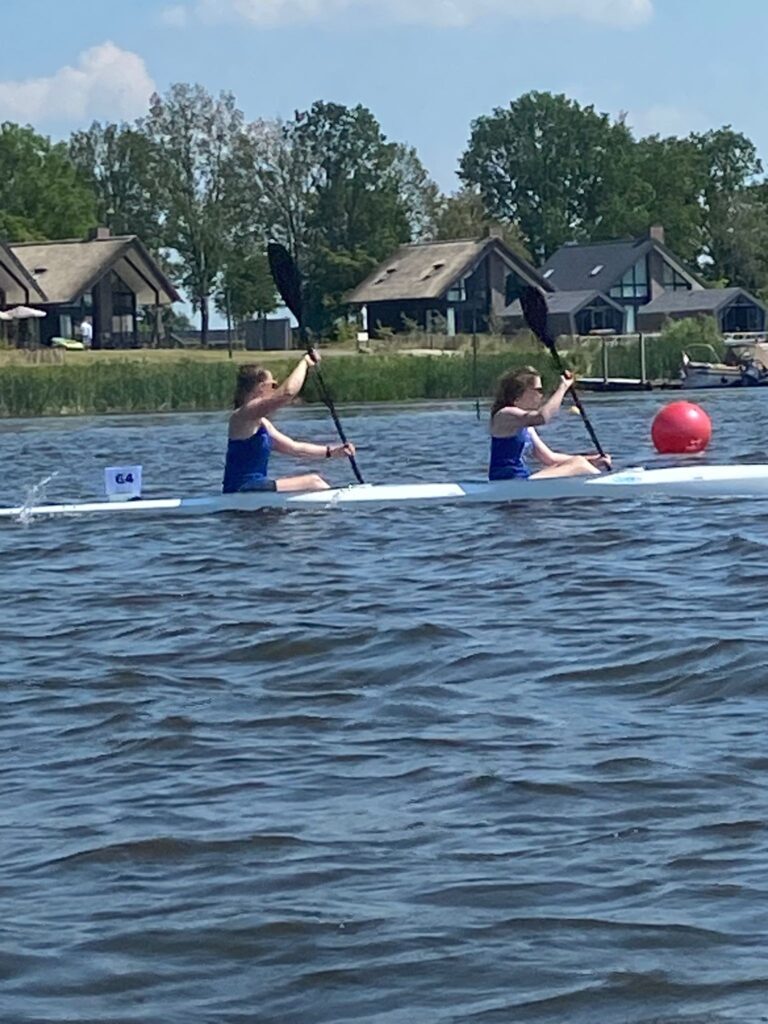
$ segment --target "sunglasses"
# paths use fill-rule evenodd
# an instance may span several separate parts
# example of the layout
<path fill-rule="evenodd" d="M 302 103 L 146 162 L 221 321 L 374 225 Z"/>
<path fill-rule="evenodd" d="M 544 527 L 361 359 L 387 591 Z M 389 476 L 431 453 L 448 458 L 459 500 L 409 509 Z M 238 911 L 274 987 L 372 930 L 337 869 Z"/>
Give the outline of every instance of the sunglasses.
<path fill-rule="evenodd" d="M 273 390 L 277 388 L 278 388 L 279 384 L 275 379 L 271 383 L 271 387 Z"/>
<path fill-rule="evenodd" d="M 544 394 L 544 388 L 541 386 L 537 387 L 533 387 L 529 389 L 533 391 L 534 391 L 542 395 Z"/>

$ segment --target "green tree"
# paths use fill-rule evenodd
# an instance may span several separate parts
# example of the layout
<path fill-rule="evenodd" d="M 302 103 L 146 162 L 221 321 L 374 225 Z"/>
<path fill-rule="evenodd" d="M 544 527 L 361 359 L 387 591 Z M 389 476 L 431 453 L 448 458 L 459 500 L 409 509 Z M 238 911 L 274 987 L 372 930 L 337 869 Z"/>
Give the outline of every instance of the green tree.
<path fill-rule="evenodd" d="M 247 173 L 248 150 L 243 118 L 231 93 L 222 93 L 215 99 L 199 85 L 175 84 L 163 98 L 156 94 L 151 98 L 149 115 L 136 124 L 149 143 L 153 159 L 152 173 L 163 221 L 163 243 L 175 253 L 179 277 L 201 319 L 201 343 L 206 345 L 209 323 L 209 301 L 223 269 L 229 239 L 238 234 L 238 224 L 248 203 L 243 194 Z"/>
<path fill-rule="evenodd" d="M 55 143 L 34 131 L 31 127 L 7 122 L 0 125 L 0 237 L 13 241 L 82 237 L 96 222 L 96 201 L 88 182 L 71 161 L 65 143 Z"/>
<path fill-rule="evenodd" d="M 543 260 L 565 241 L 608 236 L 614 229 L 606 213 L 616 206 L 614 196 L 630 196 L 639 185 L 631 155 L 633 140 L 627 126 L 561 95 L 532 91 L 472 123 L 469 144 L 460 161 L 460 177 L 466 186 L 479 190 L 488 215 L 496 220 L 518 224 L 533 255 Z"/>
<path fill-rule="evenodd" d="M 519 227 L 513 223 L 503 223 L 488 216 L 481 195 L 471 189 L 465 188 L 449 196 L 441 196 L 435 218 L 433 237 L 437 240 L 443 240 L 465 238 L 479 238 L 489 231 L 496 231 L 508 246 L 524 259 L 530 260 L 531 256 L 525 245 Z"/>
<path fill-rule="evenodd" d="M 162 244 L 162 215 L 155 171 L 162 160 L 153 153 L 151 141 L 145 133 L 127 124 L 93 122 L 89 129 L 72 133 L 69 144 L 70 158 L 90 185 L 97 198 L 97 213 L 99 222 L 109 227 L 115 235 L 136 234 L 150 249 L 158 250 Z"/>
<path fill-rule="evenodd" d="M 371 111 L 360 105 L 350 108 L 343 105 L 318 101 L 307 111 L 297 112 L 291 121 L 271 126 L 259 122 L 251 131 L 260 207 L 256 219 L 268 224 L 269 234 L 288 245 L 306 273 L 306 321 L 315 332 L 329 331 L 344 311 L 343 295 L 399 244 L 420 236 L 431 228 L 437 191 L 412 148 L 388 141 Z"/>
<path fill-rule="evenodd" d="M 249 253 L 233 250 L 226 257 L 219 287 L 215 300 L 217 310 L 223 315 L 230 315 L 236 324 L 240 324 L 256 315 L 265 316 L 274 310 L 278 304 L 278 297 L 265 253 L 261 250 L 255 250 Z"/>

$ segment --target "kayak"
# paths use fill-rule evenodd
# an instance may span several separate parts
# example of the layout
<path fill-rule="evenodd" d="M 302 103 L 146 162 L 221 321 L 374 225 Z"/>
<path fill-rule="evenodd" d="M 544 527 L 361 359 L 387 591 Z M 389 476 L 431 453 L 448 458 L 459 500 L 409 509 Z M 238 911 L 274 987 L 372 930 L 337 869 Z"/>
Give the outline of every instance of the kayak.
<path fill-rule="evenodd" d="M 504 503 L 534 500 L 576 499 L 623 499 L 652 496 L 701 498 L 768 497 L 768 464 L 734 466 L 719 465 L 655 469 L 635 468 L 592 477 L 450 483 L 409 483 L 378 485 L 363 484 L 312 492 L 247 492 L 189 497 L 157 498 L 32 505 L 0 509 L 0 518 L 8 519 L 105 513 L 123 515 L 147 513 L 188 514 L 207 514 L 232 511 L 247 512 L 273 508 L 296 509 L 326 509 L 338 506 L 343 507 L 413 506 Z"/>

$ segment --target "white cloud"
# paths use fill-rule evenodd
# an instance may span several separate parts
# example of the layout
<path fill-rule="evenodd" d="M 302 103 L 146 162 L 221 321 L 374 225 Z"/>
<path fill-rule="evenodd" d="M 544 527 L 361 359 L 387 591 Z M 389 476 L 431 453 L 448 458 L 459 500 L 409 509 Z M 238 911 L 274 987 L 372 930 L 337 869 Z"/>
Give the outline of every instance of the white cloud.
<path fill-rule="evenodd" d="M 182 28 L 188 23 L 189 17 L 189 9 L 182 4 L 177 4 L 163 9 L 159 15 L 159 20 L 165 25 L 177 28 Z"/>
<path fill-rule="evenodd" d="M 61 120 L 78 120 L 101 117 L 131 118 L 146 111 L 148 99 L 156 88 L 142 58 L 108 41 L 79 54 L 76 66 L 64 66 L 47 77 L 17 81 L 0 81 L 0 117 L 18 121 L 40 123 Z"/>
<path fill-rule="evenodd" d="M 329 21 L 340 15 L 363 15 L 369 21 L 436 25 L 447 27 L 462 27 L 483 19 L 552 21 L 563 18 L 578 19 L 618 28 L 631 28 L 647 22 L 653 16 L 653 0 L 418 0 L 276 0 L 196 0 L 187 8 L 206 20 L 220 20 L 235 16 L 263 28 L 302 23 Z"/>

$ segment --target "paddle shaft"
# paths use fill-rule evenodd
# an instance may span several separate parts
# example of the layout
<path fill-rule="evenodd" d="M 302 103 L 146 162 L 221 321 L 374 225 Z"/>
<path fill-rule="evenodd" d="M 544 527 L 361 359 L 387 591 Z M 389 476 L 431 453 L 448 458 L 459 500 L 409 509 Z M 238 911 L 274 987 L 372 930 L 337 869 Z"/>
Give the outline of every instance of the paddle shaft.
<path fill-rule="evenodd" d="M 573 384 L 570 389 L 570 395 L 573 402 L 579 412 L 592 441 L 601 457 L 607 457 L 600 443 Z M 547 346 L 558 369 L 561 374 L 568 372 L 562 361 L 559 354 L 553 344 L 551 347 Z"/>
<path fill-rule="evenodd" d="M 348 441 L 344 430 L 335 408 L 333 401 L 320 369 L 319 364 L 315 363 L 314 368 L 316 377 L 322 400 L 328 409 L 330 413 L 342 444 L 346 445 Z M 299 333 L 302 342 L 311 357 L 313 350 L 303 323 L 299 323 Z M 360 485 L 365 482 L 358 466 L 354 455 L 348 454 L 348 458 L 355 477 Z"/>

